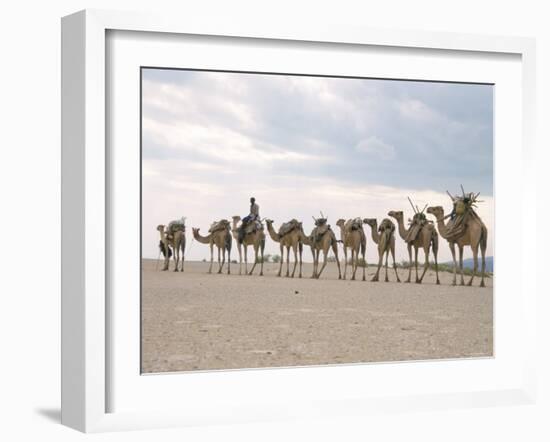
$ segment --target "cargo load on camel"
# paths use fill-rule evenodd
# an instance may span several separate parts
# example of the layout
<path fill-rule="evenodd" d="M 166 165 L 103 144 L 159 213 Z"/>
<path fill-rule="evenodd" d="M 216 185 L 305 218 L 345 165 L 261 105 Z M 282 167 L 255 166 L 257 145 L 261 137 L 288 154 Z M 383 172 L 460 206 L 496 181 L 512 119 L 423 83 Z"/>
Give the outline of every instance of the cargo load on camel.
<path fill-rule="evenodd" d="M 294 219 L 293 219 L 281 225 L 281 227 L 278 232 L 279 237 L 281 237 L 291 232 L 296 229 L 300 229 L 301 228 L 301 224 L 298 220 Z"/>
<path fill-rule="evenodd" d="M 186 217 L 181 217 L 179 220 L 175 220 L 170 222 L 168 225 L 166 233 L 169 235 L 173 235 L 176 232 L 180 231 L 185 232 L 185 223 Z"/>
<path fill-rule="evenodd" d="M 311 235 L 311 240 L 315 243 L 319 242 L 322 238 L 325 233 L 330 230 L 330 225 L 327 224 L 327 218 L 325 218 L 322 214 L 322 218 L 313 218 L 314 220 L 315 227 L 312 232 Z"/>
<path fill-rule="evenodd" d="M 363 222 L 361 218 L 357 217 L 358 218 L 351 219 L 346 222 L 344 226 L 344 229 L 346 232 L 358 230 L 362 230 L 362 226 Z"/>
<path fill-rule="evenodd" d="M 421 210 L 419 210 L 418 206 L 414 206 L 410 198 L 408 198 L 412 208 L 415 213 L 412 219 L 409 219 L 409 227 L 406 235 L 405 240 L 408 243 L 415 241 L 418 237 L 423 228 L 427 225 L 431 228 L 434 228 L 433 222 L 427 219 L 426 215 L 424 213 L 427 207 L 427 205 Z"/>
<path fill-rule="evenodd" d="M 226 230 L 230 228 L 230 222 L 226 219 L 220 219 L 222 220 L 212 223 L 212 224 L 209 229 L 209 233 L 213 233 L 222 230 Z"/>
<path fill-rule="evenodd" d="M 446 240 L 455 241 L 463 236 L 468 226 L 468 223 L 472 221 L 478 222 L 480 225 L 484 225 L 479 216 L 473 208 L 477 208 L 477 203 L 482 202 L 478 200 L 479 192 L 475 194 L 472 192 L 466 194 L 462 188 L 463 194 L 462 196 L 455 195 L 454 197 L 448 192 L 447 192 L 453 202 L 453 211 L 447 217 L 451 218 L 446 227 Z"/>
<path fill-rule="evenodd" d="M 255 231 L 263 230 L 263 226 L 260 220 L 254 220 L 246 225 L 245 228 L 245 234 L 249 234 L 257 232 Z"/>
<path fill-rule="evenodd" d="M 415 213 L 412 219 L 409 219 L 409 228 L 405 240 L 407 242 L 411 242 L 416 240 L 423 227 L 427 224 L 434 224 L 426 218 L 425 214 L 421 213 Z"/>

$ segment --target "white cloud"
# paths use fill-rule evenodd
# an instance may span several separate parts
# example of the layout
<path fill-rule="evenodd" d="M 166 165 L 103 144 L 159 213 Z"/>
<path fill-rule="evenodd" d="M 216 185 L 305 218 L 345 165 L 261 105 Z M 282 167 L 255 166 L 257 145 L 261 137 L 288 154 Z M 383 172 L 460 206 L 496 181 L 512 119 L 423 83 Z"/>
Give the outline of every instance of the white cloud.
<path fill-rule="evenodd" d="M 416 99 L 406 99 L 399 101 L 397 107 L 402 117 L 413 120 L 425 122 L 427 123 L 434 122 L 440 118 L 436 111 L 431 108 L 425 103 L 420 100 Z"/>
<path fill-rule="evenodd" d="M 383 141 L 375 136 L 370 136 L 369 138 L 363 139 L 356 145 L 355 149 L 359 152 L 365 153 L 384 160 L 389 160 L 395 158 L 395 147 Z"/>

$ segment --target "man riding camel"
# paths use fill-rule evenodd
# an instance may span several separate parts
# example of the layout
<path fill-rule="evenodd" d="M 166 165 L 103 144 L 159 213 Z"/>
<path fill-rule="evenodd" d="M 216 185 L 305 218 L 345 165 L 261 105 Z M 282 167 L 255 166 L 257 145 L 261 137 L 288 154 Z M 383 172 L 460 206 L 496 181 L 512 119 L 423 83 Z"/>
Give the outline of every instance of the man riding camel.
<path fill-rule="evenodd" d="M 254 197 L 250 197 L 250 214 L 242 219 L 242 223 L 239 229 L 239 242 L 243 242 L 245 235 L 245 230 L 248 225 L 260 219 L 259 210 L 259 205 L 254 201 L 256 201 Z"/>

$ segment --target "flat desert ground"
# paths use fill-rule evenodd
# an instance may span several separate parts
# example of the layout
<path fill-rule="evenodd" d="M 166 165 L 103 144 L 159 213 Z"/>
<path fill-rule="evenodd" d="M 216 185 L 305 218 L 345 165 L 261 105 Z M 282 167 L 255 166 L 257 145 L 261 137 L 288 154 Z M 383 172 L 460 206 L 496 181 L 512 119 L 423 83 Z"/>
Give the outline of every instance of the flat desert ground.
<path fill-rule="evenodd" d="M 292 366 L 493 356 L 493 279 L 487 278 L 487 288 L 479 288 L 477 277 L 473 287 L 451 286 L 452 273 L 440 272 L 441 285 L 435 285 L 435 272 L 427 273 L 423 283 L 369 282 L 376 267 L 367 267 L 367 282 L 360 281 L 362 269 L 358 269 L 359 281 L 338 280 L 336 264 L 330 262 L 319 280 L 311 280 L 312 264 L 304 264 L 303 279 L 277 278 L 278 264 L 264 264 L 264 276 L 239 276 L 237 263 L 231 266 L 232 274 L 207 274 L 208 264 L 203 262 L 185 262 L 185 273 L 165 272 L 155 269 L 156 261 L 144 259 L 142 265 L 142 373 Z M 400 276 L 403 281 L 408 271 L 400 269 Z"/>

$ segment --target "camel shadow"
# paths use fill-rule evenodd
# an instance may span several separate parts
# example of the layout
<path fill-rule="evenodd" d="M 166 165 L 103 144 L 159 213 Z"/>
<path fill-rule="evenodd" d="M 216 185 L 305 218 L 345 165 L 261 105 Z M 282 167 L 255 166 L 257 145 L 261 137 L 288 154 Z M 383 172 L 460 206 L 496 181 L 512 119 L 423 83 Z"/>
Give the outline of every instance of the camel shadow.
<path fill-rule="evenodd" d="M 35 409 L 35 413 L 52 422 L 60 424 L 61 422 L 61 410 L 58 408 L 38 408 L 40 409 Z"/>

